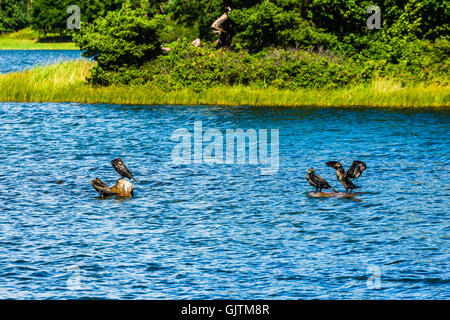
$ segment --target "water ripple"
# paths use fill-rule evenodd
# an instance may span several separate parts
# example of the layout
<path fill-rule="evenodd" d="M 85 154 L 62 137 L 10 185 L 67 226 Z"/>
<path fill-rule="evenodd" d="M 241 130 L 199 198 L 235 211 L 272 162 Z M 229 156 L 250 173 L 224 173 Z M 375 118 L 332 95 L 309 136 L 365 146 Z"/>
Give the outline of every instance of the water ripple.
<path fill-rule="evenodd" d="M 0 278 L 0 298 L 85 299 L 97 298 L 128 299 L 405 299 L 448 299 L 449 257 L 448 216 L 450 181 L 449 158 L 450 142 L 448 137 L 450 115 L 445 112 L 400 112 L 388 111 L 236 107 L 138 106 L 87 105 L 46 103 L 0 103 L 0 159 L 4 169 L 0 174 Z M 261 176 L 258 166 L 242 165 L 175 165 L 171 163 L 172 131 L 181 128 L 192 130 L 195 120 L 203 120 L 203 127 L 220 129 L 255 128 L 280 129 L 280 168 L 275 176 Z M 335 173 L 323 164 L 329 160 L 339 160 L 347 167 L 355 158 L 367 162 L 369 168 L 356 183 L 362 187 L 356 199 L 314 199 L 306 196 L 311 189 L 305 178 L 306 170 L 312 166 L 335 187 L 341 188 L 335 180 Z M 122 157 L 140 181 L 133 199 L 99 198 L 88 182 L 97 176 L 109 184 L 118 179 L 109 162 L 116 157 Z M 375 269 L 380 271 L 380 289 L 371 289 L 367 284 Z"/>

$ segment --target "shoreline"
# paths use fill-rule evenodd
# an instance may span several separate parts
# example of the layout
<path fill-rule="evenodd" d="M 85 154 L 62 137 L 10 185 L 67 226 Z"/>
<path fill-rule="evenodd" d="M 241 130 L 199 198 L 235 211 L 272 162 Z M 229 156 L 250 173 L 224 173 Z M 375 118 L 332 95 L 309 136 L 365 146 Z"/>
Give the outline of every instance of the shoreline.
<path fill-rule="evenodd" d="M 25 28 L 16 32 L 10 33 L 0 34 L 0 51 L 3 50 L 80 50 L 72 41 L 68 41 L 60 39 L 56 39 L 50 35 L 49 37 L 39 37 L 39 34 L 29 28 Z"/>
<path fill-rule="evenodd" d="M 243 100 L 239 102 L 219 100 L 209 101 L 200 94 L 190 99 L 184 99 L 182 96 L 195 94 L 195 91 L 185 90 L 163 93 L 156 91 L 147 91 L 148 96 L 163 96 L 160 100 L 150 98 L 147 100 L 120 98 L 112 99 L 90 99 L 90 97 L 66 99 L 55 98 L 53 99 L 44 99 L 34 98 L 33 93 L 26 99 L 17 100 L 5 99 L 0 95 L 0 103 L 47 103 L 80 104 L 91 105 L 98 104 L 124 106 L 157 106 L 161 105 L 172 106 L 180 106 L 217 107 L 239 107 L 243 106 L 248 107 L 277 107 L 315 109 L 321 108 L 350 109 L 356 109 L 367 110 L 371 109 L 382 110 L 412 110 L 417 111 L 421 110 L 450 111 L 450 104 L 432 104 L 426 105 L 395 103 L 385 103 L 381 104 L 375 103 L 317 103 L 313 102 L 273 103 L 266 102 L 256 103 Z M 214 93 L 210 91 L 203 92 L 203 94 L 209 96 L 220 90 L 215 89 Z M 73 88 L 68 88 L 66 92 L 70 92 Z M 102 93 L 94 89 L 94 93 Z M 121 90 L 121 88 L 113 88 Z"/>
<path fill-rule="evenodd" d="M 37 51 L 44 50 L 67 51 L 79 51 L 79 49 L 73 48 L 75 49 L 65 48 L 37 48 L 29 49 L 11 48 L 0 48 L 0 51 Z"/>
<path fill-rule="evenodd" d="M 72 43 L 66 43 L 38 42 L 29 40 L 29 42 L 21 40 L 19 41 L 12 41 L 8 39 L 6 42 L 4 38 L 0 38 L 0 51 L 13 50 L 78 50 L 79 52 L 79 48 Z"/>
<path fill-rule="evenodd" d="M 213 87 L 198 92 L 188 88 L 170 92 L 165 92 L 157 88 L 148 86 L 122 86 L 96 87 L 89 85 L 85 79 L 95 62 L 83 60 L 76 60 L 37 67 L 25 71 L 5 74 L 0 74 L 0 102 L 41 102 L 96 104 L 141 105 L 184 105 L 219 106 L 271 106 L 275 107 L 348 108 L 425 109 L 450 109 L 450 85 L 434 85 L 424 86 L 420 84 L 413 87 L 403 87 L 392 81 L 385 79 L 376 80 L 369 84 L 336 89 L 311 89 L 287 90 L 272 88 L 258 88 L 243 86 L 225 87 Z"/>

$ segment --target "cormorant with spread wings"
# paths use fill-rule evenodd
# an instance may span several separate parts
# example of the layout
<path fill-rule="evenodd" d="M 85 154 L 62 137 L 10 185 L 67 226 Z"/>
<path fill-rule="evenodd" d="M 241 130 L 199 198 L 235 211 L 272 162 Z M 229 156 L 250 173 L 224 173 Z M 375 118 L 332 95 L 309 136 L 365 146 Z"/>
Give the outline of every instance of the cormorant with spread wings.
<path fill-rule="evenodd" d="M 336 170 L 337 178 L 344 187 L 346 189 L 346 193 L 352 193 L 352 190 L 358 188 L 358 187 L 354 185 L 351 179 L 358 179 L 366 168 L 366 164 L 361 161 L 353 161 L 352 165 L 346 173 L 339 161 L 330 161 L 325 163 L 326 165 Z"/>

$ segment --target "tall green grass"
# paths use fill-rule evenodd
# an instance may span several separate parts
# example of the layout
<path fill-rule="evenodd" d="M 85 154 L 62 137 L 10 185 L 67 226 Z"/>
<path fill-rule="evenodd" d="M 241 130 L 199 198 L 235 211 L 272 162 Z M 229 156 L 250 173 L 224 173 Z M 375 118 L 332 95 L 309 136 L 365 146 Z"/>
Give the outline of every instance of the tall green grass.
<path fill-rule="evenodd" d="M 328 90 L 305 89 L 292 91 L 273 88 L 262 89 L 243 86 L 227 87 L 215 87 L 199 92 L 189 89 L 170 92 L 165 92 L 159 89 L 145 86 L 133 87 L 126 86 L 94 87 L 87 83 L 85 79 L 95 62 L 80 60 L 38 67 L 23 72 L 0 75 L 0 101 L 31 102 L 68 102 L 148 105 L 157 104 L 217 105 L 289 106 L 336 107 L 357 107 L 361 106 L 372 107 L 419 107 L 450 108 L 450 88 L 449 84 L 408 87 L 402 87 L 393 81 L 382 79 L 375 81 L 368 85 L 360 85 L 347 88 Z"/>

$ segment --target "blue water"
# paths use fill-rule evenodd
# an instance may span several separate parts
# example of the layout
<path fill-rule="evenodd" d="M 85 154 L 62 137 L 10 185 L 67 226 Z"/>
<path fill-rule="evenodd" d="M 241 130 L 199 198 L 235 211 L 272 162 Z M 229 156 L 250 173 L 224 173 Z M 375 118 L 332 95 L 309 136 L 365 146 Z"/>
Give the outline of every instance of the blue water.
<path fill-rule="evenodd" d="M 449 148 L 450 112 L 410 112 L 322 109 L 318 110 L 282 108 L 157 106 L 147 107 L 97 105 L 0 103 L 0 204 L 0 298 L 29 298 L 216 299 L 449 299 L 449 232 L 448 213 L 450 189 Z M 279 169 L 275 175 L 261 175 L 262 165 L 220 164 L 172 164 L 171 152 L 177 143 L 170 139 L 175 129 L 185 128 L 193 133 L 194 121 L 202 121 L 204 130 L 214 128 L 225 134 L 225 129 L 279 129 Z M 366 161 L 368 168 L 357 182 L 359 195 L 354 199 L 314 199 L 306 196 L 312 189 L 305 180 L 306 170 L 312 166 L 335 187 L 342 191 L 333 171 L 324 164 L 327 160 L 340 160 L 346 169 L 354 159 Z M 100 199 L 89 183 L 95 176 L 112 185 L 118 177 L 109 164 L 112 159 L 121 156 L 140 182 L 132 199 Z M 23 70 L 34 65 L 81 58 L 78 51 L 9 51 L 0 51 L 0 73 Z"/>
<path fill-rule="evenodd" d="M 18 298 L 223 299 L 449 299 L 449 277 L 450 113 L 427 111 L 414 112 L 382 110 L 296 109 L 289 108 L 89 105 L 42 103 L 0 103 L 0 204 L 0 298 Z M 279 171 L 273 175 L 261 175 L 261 165 L 237 164 L 172 164 L 171 153 L 176 143 L 170 139 L 174 130 L 184 128 L 192 132 L 194 121 L 202 121 L 204 130 L 214 127 L 224 133 L 226 129 L 279 129 Z M 340 160 L 346 169 L 356 159 L 367 162 L 367 169 L 356 183 L 360 194 L 354 199 L 330 198 L 317 200 L 306 195 L 313 189 L 304 178 L 311 165 L 336 188 L 343 189 L 336 180 L 334 171 L 324 165 L 327 160 Z M 139 181 L 132 199 L 99 199 L 89 182 L 97 176 L 110 185 L 119 177 L 108 163 L 120 155 Z"/>
<path fill-rule="evenodd" d="M 60 61 L 72 60 L 81 58 L 81 52 L 77 50 L 0 50 L 0 73 L 5 73 L 19 71 L 33 67 L 35 65 L 44 65 L 54 63 Z"/>

